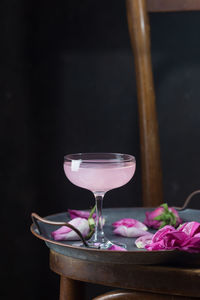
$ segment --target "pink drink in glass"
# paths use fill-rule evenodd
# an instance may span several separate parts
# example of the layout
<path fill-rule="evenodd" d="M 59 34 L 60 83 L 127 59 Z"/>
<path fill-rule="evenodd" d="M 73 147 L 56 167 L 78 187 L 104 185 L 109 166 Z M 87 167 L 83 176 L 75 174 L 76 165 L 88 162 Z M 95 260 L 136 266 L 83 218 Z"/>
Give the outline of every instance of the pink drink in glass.
<path fill-rule="evenodd" d="M 136 165 L 135 161 L 131 162 L 117 163 L 107 163 L 100 160 L 92 161 L 88 163 L 81 164 L 81 160 L 77 161 L 73 164 L 73 162 L 64 162 L 64 170 L 67 177 L 72 183 L 78 186 L 89 190 L 93 192 L 106 192 L 113 189 L 120 187 L 128 183 L 133 176 L 135 171 Z"/>
<path fill-rule="evenodd" d="M 93 235 L 88 242 L 93 248 L 97 246 L 101 249 L 108 249 L 114 244 L 104 236 L 103 225 L 104 223 L 102 215 L 102 210 L 103 198 L 106 192 L 113 189 L 120 187 L 128 183 L 133 176 L 135 172 L 136 164 L 135 158 L 132 156 L 127 154 L 111 153 L 79 153 L 75 154 L 69 154 L 64 157 L 64 170 L 67 178 L 74 184 L 78 186 L 92 191 L 95 197 L 96 211 L 96 221 L 95 230 Z M 124 247 L 126 245 L 121 245 Z"/>

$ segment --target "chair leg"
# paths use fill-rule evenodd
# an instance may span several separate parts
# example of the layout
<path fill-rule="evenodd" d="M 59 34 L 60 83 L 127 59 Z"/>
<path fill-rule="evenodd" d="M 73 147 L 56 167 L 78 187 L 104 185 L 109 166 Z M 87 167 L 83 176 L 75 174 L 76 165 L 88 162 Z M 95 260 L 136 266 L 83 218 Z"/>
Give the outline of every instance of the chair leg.
<path fill-rule="evenodd" d="M 60 276 L 60 296 L 59 300 L 75 300 L 79 299 L 80 300 L 84 300 L 84 283 L 82 282 L 70 279 L 63 276 Z"/>

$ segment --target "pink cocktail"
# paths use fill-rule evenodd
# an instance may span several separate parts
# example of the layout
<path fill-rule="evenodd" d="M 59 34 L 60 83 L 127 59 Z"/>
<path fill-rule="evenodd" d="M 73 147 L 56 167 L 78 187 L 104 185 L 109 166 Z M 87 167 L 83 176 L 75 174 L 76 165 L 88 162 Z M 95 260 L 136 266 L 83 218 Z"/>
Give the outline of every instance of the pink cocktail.
<path fill-rule="evenodd" d="M 117 163 L 106 163 L 98 161 L 96 163 L 94 162 L 86 164 L 81 165 L 76 168 L 76 166 L 73 168 L 71 163 L 67 162 L 64 163 L 64 167 L 65 173 L 68 179 L 74 184 L 78 186 L 89 190 L 93 192 L 106 192 L 112 189 L 114 189 L 124 185 L 132 178 L 135 171 L 135 162 L 134 164 L 130 162 L 124 163 L 122 167 L 121 164 L 117 165 Z M 77 166 L 80 163 L 78 162 Z"/>
<path fill-rule="evenodd" d="M 81 153 L 79 154 L 74 154 L 68 155 L 64 157 L 64 170 L 67 177 L 72 183 L 78 186 L 89 190 L 93 192 L 96 200 L 96 225 L 95 232 L 90 242 L 93 243 L 99 243 L 101 248 L 105 249 L 111 246 L 112 243 L 105 238 L 103 230 L 102 213 L 102 206 L 103 198 L 106 192 L 112 189 L 120 187 L 128 183 L 133 176 L 135 171 L 136 166 L 136 162 L 134 157 L 130 155 L 125 154 L 109 153 Z"/>

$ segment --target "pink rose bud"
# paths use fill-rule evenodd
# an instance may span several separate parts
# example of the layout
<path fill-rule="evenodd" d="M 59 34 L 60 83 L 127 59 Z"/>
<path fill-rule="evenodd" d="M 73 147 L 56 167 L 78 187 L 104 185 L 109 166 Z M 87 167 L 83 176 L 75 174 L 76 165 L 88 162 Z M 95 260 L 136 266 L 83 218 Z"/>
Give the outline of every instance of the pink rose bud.
<path fill-rule="evenodd" d="M 66 226 L 63 226 L 51 233 L 51 234 L 54 240 L 80 240 L 80 239 L 76 232 L 74 231 L 70 228 Z M 75 218 L 69 222 L 72 225 L 78 229 L 85 238 L 88 234 L 90 230 L 89 225 L 87 220 L 83 218 Z"/>
<path fill-rule="evenodd" d="M 141 236 L 146 234 L 147 227 L 144 224 L 137 220 L 128 218 L 123 218 L 125 219 L 122 219 L 113 223 L 112 225 L 115 227 L 114 232 L 115 234 L 120 235 L 126 237 L 136 237 Z"/>
<path fill-rule="evenodd" d="M 167 225 L 171 225 L 175 227 L 176 227 L 182 223 L 182 221 L 179 216 L 176 210 L 172 207 L 168 207 L 168 205 L 166 204 L 164 204 L 162 205 L 154 210 L 154 211 L 145 213 L 146 217 L 144 221 L 144 224 L 148 226 L 156 229 L 161 228 Z"/>

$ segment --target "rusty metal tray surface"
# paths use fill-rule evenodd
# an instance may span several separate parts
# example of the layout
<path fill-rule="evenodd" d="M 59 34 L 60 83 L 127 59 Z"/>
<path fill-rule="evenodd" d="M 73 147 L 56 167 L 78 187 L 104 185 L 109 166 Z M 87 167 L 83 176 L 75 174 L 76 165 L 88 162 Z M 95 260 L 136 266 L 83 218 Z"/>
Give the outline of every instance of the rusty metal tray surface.
<path fill-rule="evenodd" d="M 182 251 L 149 251 L 142 249 L 138 249 L 135 245 L 135 238 L 126 238 L 114 235 L 113 232 L 112 223 L 123 218 L 133 218 L 143 222 L 145 218 L 145 212 L 148 211 L 153 210 L 153 208 L 112 208 L 104 209 L 104 217 L 106 221 L 104 228 L 105 234 L 110 240 L 126 244 L 128 252 L 114 251 L 95 249 L 77 246 L 75 241 L 54 241 L 51 236 L 51 232 L 59 228 L 51 225 L 39 222 L 41 233 L 33 223 L 31 226 L 31 231 L 35 236 L 44 241 L 49 248 L 61 254 L 82 260 L 104 262 L 111 262 L 121 264 L 179 264 L 183 264 L 200 266 L 200 253 L 189 253 Z M 194 221 L 200 222 L 200 210 L 194 209 L 186 209 L 179 212 L 180 217 L 182 218 L 183 222 Z M 52 215 L 45 217 L 46 220 L 57 222 L 66 222 L 70 220 L 68 213 L 65 212 Z M 152 233 L 156 231 L 148 230 Z"/>

